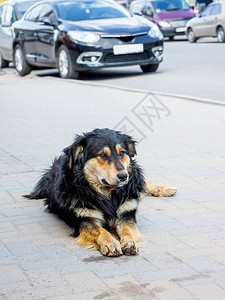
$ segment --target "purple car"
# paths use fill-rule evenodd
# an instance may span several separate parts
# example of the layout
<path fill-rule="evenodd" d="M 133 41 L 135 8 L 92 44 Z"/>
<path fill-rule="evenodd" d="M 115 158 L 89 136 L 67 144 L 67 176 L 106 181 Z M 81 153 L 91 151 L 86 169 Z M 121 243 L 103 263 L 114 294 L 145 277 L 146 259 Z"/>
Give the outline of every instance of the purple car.
<path fill-rule="evenodd" d="M 148 19 L 157 24 L 164 36 L 164 37 L 168 37 L 172 40 L 176 35 L 184 35 L 186 31 L 186 24 L 191 18 L 195 17 L 194 11 L 190 7 L 185 0 L 150 0 L 152 1 L 146 0 L 136 0 L 131 3 L 130 10 L 132 14 L 141 14 Z"/>

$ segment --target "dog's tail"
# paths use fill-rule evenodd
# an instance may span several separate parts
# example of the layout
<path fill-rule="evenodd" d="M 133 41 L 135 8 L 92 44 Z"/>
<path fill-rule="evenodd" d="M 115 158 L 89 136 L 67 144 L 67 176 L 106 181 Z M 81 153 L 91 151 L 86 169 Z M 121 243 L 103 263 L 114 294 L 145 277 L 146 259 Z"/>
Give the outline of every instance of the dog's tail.
<path fill-rule="evenodd" d="M 23 195 L 23 197 L 30 199 L 40 199 L 47 198 L 47 180 L 44 175 L 36 185 L 33 190 L 30 194 Z"/>

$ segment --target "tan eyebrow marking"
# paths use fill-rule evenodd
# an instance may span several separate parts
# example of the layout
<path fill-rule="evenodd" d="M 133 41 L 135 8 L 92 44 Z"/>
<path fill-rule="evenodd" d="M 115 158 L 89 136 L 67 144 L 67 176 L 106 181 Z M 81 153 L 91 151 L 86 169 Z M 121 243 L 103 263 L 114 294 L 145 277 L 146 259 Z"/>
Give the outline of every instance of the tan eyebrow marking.
<path fill-rule="evenodd" d="M 121 151 L 125 151 L 125 150 L 120 144 L 116 144 L 116 146 L 115 146 L 117 154 L 118 154 L 119 156 Z"/>
<path fill-rule="evenodd" d="M 109 158 L 111 155 L 111 151 L 109 147 L 107 146 L 105 146 L 100 152 L 99 154 L 106 154 Z"/>

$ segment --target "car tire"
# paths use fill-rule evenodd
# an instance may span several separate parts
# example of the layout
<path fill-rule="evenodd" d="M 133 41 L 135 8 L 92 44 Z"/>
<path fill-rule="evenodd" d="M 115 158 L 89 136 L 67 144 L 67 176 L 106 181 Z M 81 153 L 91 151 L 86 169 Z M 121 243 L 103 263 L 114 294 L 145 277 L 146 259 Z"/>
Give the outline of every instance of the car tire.
<path fill-rule="evenodd" d="M 219 43 L 224 43 L 225 41 L 225 33 L 223 28 L 221 27 L 220 26 L 217 30 L 217 38 Z"/>
<path fill-rule="evenodd" d="M 2 55 L 0 52 L 0 69 L 3 68 L 9 67 L 8 66 L 8 61 L 4 60 Z"/>
<path fill-rule="evenodd" d="M 157 64 L 152 64 L 144 65 L 140 65 L 141 70 L 145 73 L 149 73 L 157 71 L 158 67 L 159 67 L 159 63 Z"/>
<path fill-rule="evenodd" d="M 187 32 L 187 36 L 190 43 L 194 43 L 198 40 L 197 39 L 192 29 L 190 27 Z"/>
<path fill-rule="evenodd" d="M 13 53 L 13 57 L 14 65 L 16 69 L 20 76 L 24 76 L 29 74 L 30 73 L 32 69 L 30 65 L 27 62 L 21 46 L 20 45 L 16 45 L 16 46 Z"/>
<path fill-rule="evenodd" d="M 72 64 L 70 55 L 69 54 L 67 47 L 65 45 L 61 45 L 58 51 L 57 58 L 57 65 L 60 77 L 66 79 L 77 79 L 79 76 L 79 72 L 75 71 Z"/>

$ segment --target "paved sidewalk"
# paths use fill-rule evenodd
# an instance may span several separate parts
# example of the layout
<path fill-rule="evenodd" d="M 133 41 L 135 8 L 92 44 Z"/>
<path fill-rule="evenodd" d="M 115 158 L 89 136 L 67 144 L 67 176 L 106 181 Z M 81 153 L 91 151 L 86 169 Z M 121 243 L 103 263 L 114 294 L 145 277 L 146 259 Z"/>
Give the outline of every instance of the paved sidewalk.
<path fill-rule="evenodd" d="M 54 78 L 39 78 L 32 75 L 22 79 L 13 73 L 0 77 L 0 220 L 0 299 L 52 299 L 57 300 L 82 299 L 107 299 L 111 300 L 124 299 L 218 300 L 225 299 L 225 122 L 225 107 L 142 93 L 82 84 L 76 81 L 65 81 Z M 97 127 L 124 128 L 132 133 L 140 142 L 138 146 L 138 161 L 144 168 L 146 176 L 151 182 L 174 184 L 178 189 L 177 196 L 170 198 L 156 198 L 144 195 L 138 214 L 138 224 L 147 239 L 140 248 L 140 255 L 133 257 L 106 258 L 99 253 L 79 247 L 71 235 L 72 230 L 54 216 L 45 212 L 41 201 L 24 200 L 21 195 L 30 191 L 43 171 L 60 152 L 63 148 L 71 143 L 75 134 L 91 130 Z"/>

